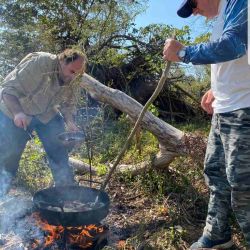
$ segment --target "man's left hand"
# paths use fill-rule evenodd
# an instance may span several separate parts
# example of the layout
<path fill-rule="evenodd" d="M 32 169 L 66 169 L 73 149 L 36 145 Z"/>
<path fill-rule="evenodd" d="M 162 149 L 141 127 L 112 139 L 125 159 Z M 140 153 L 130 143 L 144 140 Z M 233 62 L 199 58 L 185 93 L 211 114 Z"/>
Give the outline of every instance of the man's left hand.
<path fill-rule="evenodd" d="M 207 91 L 203 96 L 201 101 L 201 105 L 204 110 L 209 114 L 213 114 L 213 110 L 212 103 L 214 102 L 215 98 L 213 94 L 211 89 Z"/>
<path fill-rule="evenodd" d="M 180 50 L 184 47 L 181 43 L 176 40 L 172 39 L 167 39 L 165 42 L 165 44 L 163 52 L 163 59 L 167 61 L 179 62 L 181 61 L 177 54 L 179 50 Z"/>
<path fill-rule="evenodd" d="M 77 125 L 72 121 L 67 121 L 66 124 L 66 129 L 69 131 L 80 131 L 79 127 L 77 127 Z"/>

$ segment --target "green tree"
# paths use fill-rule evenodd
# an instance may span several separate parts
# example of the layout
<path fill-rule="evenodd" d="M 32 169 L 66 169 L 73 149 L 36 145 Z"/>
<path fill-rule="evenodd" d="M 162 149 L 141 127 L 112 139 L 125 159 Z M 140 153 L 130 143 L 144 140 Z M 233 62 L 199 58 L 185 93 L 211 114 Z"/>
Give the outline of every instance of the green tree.
<path fill-rule="evenodd" d="M 153 24 L 139 29 L 135 29 L 134 18 L 146 8 L 147 0 L 132 1 L 128 0 L 111 0 L 107 1 L 101 0 L 56 0 L 52 1 L 44 0 L 29 1 L 25 0 L 0 0 L 0 22 L 1 26 L 0 33 L 0 75 L 5 76 L 20 60 L 26 54 L 33 51 L 47 51 L 56 53 L 67 47 L 77 47 L 84 48 L 90 60 L 89 72 L 102 82 L 114 88 L 118 88 L 130 94 L 140 102 L 145 103 L 154 90 L 165 64 L 162 59 L 162 50 L 166 37 L 172 37 L 174 33 L 177 39 L 185 44 L 191 44 L 190 27 L 184 26 L 181 30 L 168 25 Z M 159 97 L 155 105 L 163 110 L 167 109 L 172 113 L 185 107 L 174 107 L 173 102 L 181 102 L 184 92 L 180 92 L 180 88 L 176 89 L 176 83 L 182 82 L 189 83 L 195 80 L 195 76 L 186 76 L 186 66 L 179 64 L 172 64 L 169 83 Z M 202 40 L 206 36 L 199 38 Z"/>
<path fill-rule="evenodd" d="M 0 0 L 0 22 L 1 26 L 0 35 L 0 74 L 3 75 L 17 63 L 28 52 L 41 50 L 46 51 L 57 52 L 67 47 L 74 46 L 85 48 L 86 52 L 94 60 L 101 57 L 107 47 L 117 47 L 117 42 L 113 38 L 118 35 L 125 34 L 129 30 L 136 15 L 142 11 L 145 7 L 147 0 L 134 1 L 122 0 L 111 0 L 107 1 L 101 0 L 56 0 L 52 1 L 44 0 L 36 0 L 32 1 L 22 0 Z"/>

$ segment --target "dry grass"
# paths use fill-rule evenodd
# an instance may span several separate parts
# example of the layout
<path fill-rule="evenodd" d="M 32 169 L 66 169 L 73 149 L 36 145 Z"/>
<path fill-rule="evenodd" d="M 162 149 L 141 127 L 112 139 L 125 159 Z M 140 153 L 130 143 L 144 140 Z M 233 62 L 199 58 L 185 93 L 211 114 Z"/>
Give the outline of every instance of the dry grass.
<path fill-rule="evenodd" d="M 134 250 L 145 249 L 174 250 L 181 250 L 188 249 L 190 245 L 200 237 L 204 224 L 206 213 L 208 198 L 208 191 L 205 185 L 202 174 L 202 169 L 190 159 L 184 158 L 178 158 L 172 165 L 172 169 L 178 169 L 178 172 L 174 171 L 166 171 L 159 173 L 153 171 L 140 177 L 132 178 L 128 175 L 121 176 L 117 176 L 111 180 L 110 186 L 108 191 L 112 201 L 110 213 L 105 222 L 110 228 L 111 233 L 110 238 L 110 244 L 107 249 Z M 243 239 L 239 229 L 235 223 L 233 223 L 233 237 L 235 244 L 234 249 L 245 249 Z M 157 188 L 157 181 L 159 185 Z"/>

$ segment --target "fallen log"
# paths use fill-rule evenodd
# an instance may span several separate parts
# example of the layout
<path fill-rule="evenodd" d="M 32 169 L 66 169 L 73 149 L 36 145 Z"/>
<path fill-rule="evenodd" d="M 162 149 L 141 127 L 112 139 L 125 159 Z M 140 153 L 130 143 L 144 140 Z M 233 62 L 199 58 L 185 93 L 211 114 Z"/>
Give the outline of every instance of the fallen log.
<path fill-rule="evenodd" d="M 89 164 L 86 163 L 80 160 L 70 157 L 69 158 L 69 162 L 70 166 L 72 166 L 75 171 L 87 173 L 90 172 L 90 168 Z M 91 170 L 93 175 L 96 175 L 97 171 L 96 171 L 95 167 L 91 166 Z"/>
<path fill-rule="evenodd" d="M 147 111 L 141 123 L 141 127 L 149 131 L 156 136 L 159 142 L 159 152 L 151 162 L 151 167 L 158 168 L 163 168 L 168 166 L 173 161 L 176 156 L 185 155 L 189 155 L 197 161 L 202 162 L 204 157 L 206 145 L 206 140 L 201 135 L 187 134 L 165 122 L 152 114 L 151 112 Z M 140 103 L 123 92 L 106 86 L 91 76 L 85 73 L 82 78 L 80 85 L 83 88 L 95 99 L 101 102 L 110 104 L 110 105 L 128 115 L 135 121 L 138 117 L 143 107 Z"/>
<path fill-rule="evenodd" d="M 81 172 L 88 173 L 90 172 L 90 168 L 89 164 L 86 163 L 78 159 L 72 158 L 74 157 L 69 157 L 69 164 L 74 170 L 75 171 Z M 40 152 L 44 152 L 44 150 L 40 145 L 36 145 L 32 142 L 33 143 L 30 143 L 31 148 Z M 93 175 L 96 175 L 97 172 L 94 166 L 92 166 L 91 169 Z"/>

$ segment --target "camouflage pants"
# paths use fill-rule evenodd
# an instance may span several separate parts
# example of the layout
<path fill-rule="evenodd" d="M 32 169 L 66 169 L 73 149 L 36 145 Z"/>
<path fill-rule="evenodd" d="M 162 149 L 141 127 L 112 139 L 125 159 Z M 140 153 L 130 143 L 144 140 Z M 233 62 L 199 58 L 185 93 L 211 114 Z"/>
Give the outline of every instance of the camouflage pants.
<path fill-rule="evenodd" d="M 246 240 L 250 247 L 250 108 L 246 108 L 231 112 L 213 115 L 212 125 L 209 138 L 205 160 L 205 168 L 204 170 L 206 182 L 210 189 L 210 197 L 206 222 L 203 234 L 214 240 L 223 239 L 231 234 L 228 220 L 231 211 L 233 211 L 244 234 Z"/>

